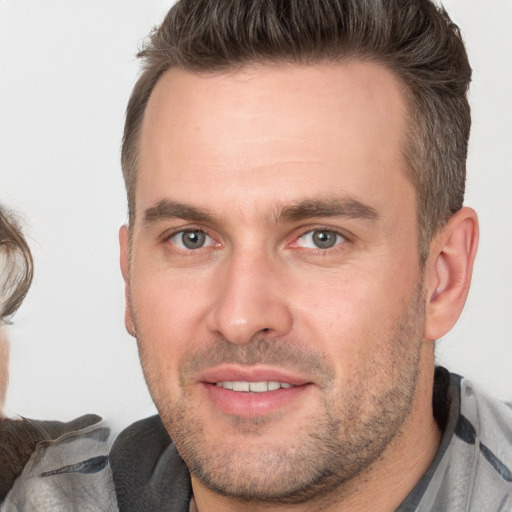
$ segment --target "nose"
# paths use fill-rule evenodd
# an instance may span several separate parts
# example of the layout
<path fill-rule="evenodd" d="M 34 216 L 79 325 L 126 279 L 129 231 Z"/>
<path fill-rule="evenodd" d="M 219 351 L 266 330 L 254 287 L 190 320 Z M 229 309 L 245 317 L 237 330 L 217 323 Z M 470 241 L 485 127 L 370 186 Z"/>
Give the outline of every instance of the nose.
<path fill-rule="evenodd" d="M 286 299 L 286 288 L 284 284 L 283 269 L 279 269 L 278 263 L 273 263 L 263 256 L 245 254 L 241 253 L 237 255 L 233 255 L 229 261 L 224 263 L 224 267 L 217 277 L 219 285 L 215 296 L 216 300 L 208 314 L 206 323 L 209 330 L 221 336 L 234 344 L 242 344 L 247 343 L 257 335 L 264 334 L 267 338 L 282 336 L 288 333 L 292 329 L 293 320 L 289 305 Z"/>

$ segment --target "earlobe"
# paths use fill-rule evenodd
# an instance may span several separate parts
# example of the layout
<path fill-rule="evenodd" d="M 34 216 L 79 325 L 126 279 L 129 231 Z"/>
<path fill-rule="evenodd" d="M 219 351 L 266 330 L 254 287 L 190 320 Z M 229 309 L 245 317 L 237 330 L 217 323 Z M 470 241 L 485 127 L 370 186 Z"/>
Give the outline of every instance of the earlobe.
<path fill-rule="evenodd" d="M 460 316 L 468 294 L 472 275 L 472 271 L 477 249 L 479 232 L 477 214 L 470 208 L 464 207 L 451 217 L 444 228 L 435 238 L 432 243 L 429 257 L 427 263 L 425 288 L 426 294 L 426 307 L 425 338 L 431 340 L 437 340 L 450 331 Z"/>
<path fill-rule="evenodd" d="M 120 257 L 120 266 L 125 285 L 125 328 L 130 335 L 135 336 L 135 332 L 132 312 L 131 311 L 131 296 L 130 283 L 129 260 L 129 231 L 127 226 L 123 225 L 119 231 Z"/>

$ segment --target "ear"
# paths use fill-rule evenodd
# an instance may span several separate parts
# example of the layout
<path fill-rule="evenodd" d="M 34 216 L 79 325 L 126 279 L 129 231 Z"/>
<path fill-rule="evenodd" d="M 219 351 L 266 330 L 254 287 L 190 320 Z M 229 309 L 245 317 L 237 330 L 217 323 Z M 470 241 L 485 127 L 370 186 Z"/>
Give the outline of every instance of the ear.
<path fill-rule="evenodd" d="M 451 217 L 444 228 L 432 241 L 425 276 L 426 305 L 425 338 L 431 340 L 437 340 L 450 331 L 457 321 L 463 309 L 470 287 L 473 266 L 477 250 L 479 232 L 477 214 L 470 208 L 464 207 Z"/>
<path fill-rule="evenodd" d="M 134 323 L 131 308 L 131 294 L 130 283 L 129 260 L 129 249 L 130 239 L 128 227 L 124 224 L 119 231 L 120 257 L 120 266 L 125 285 L 125 326 L 127 331 L 130 335 L 135 336 Z"/>

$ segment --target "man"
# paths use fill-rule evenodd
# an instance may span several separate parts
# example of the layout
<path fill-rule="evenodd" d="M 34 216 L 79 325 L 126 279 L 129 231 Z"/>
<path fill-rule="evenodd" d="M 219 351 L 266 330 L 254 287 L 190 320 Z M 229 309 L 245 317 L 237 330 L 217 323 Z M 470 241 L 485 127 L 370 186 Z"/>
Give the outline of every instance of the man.
<path fill-rule="evenodd" d="M 511 410 L 477 394 L 470 384 L 439 369 L 434 379 L 434 341 L 449 332 L 460 314 L 468 292 L 478 236 L 477 214 L 462 205 L 470 119 L 466 95 L 471 72 L 459 33 L 444 12 L 426 1 L 224 2 L 182 2 L 173 8 L 142 54 L 146 65 L 128 106 L 122 159 L 129 200 L 130 224 L 120 230 L 121 262 L 127 293 L 126 327 L 137 339 L 146 380 L 172 445 L 147 458 L 147 481 L 158 482 L 163 494 L 147 493 L 155 509 L 184 510 L 214 511 L 237 510 L 512 510 L 510 430 Z M 116 475 L 130 460 L 123 451 L 131 446 L 133 462 L 157 444 L 139 438 L 156 431 L 151 419 L 119 437 L 111 456 L 117 493 L 127 502 L 143 495 L 145 486 Z M 185 484 L 188 469 L 192 487 Z"/>
<path fill-rule="evenodd" d="M 460 35 L 445 13 L 426 0 L 335 0 L 291 2 L 232 0 L 182 1 L 174 6 L 141 55 L 145 67 L 128 104 L 122 158 L 129 203 L 129 225 L 120 230 L 121 264 L 127 295 L 126 326 L 138 341 L 142 367 L 160 416 L 134 424 L 118 436 L 103 471 L 106 491 L 97 500 L 122 510 L 209 511 L 512 510 L 512 455 L 510 447 L 512 411 L 505 405 L 479 394 L 469 382 L 434 366 L 434 341 L 448 332 L 460 314 L 468 292 L 478 239 L 476 212 L 463 206 L 465 163 L 470 120 L 466 95 L 471 73 Z"/>

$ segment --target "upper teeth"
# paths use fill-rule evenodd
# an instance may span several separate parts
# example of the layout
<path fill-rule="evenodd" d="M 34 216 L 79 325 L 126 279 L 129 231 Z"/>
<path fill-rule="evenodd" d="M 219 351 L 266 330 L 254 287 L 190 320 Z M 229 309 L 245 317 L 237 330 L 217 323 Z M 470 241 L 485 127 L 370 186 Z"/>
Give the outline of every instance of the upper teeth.
<path fill-rule="evenodd" d="M 282 388 L 286 389 L 292 387 L 292 384 L 286 383 L 284 382 L 270 381 L 252 382 L 238 381 L 224 381 L 220 382 L 216 382 L 216 386 L 235 391 L 246 392 L 263 392 L 276 390 Z"/>

